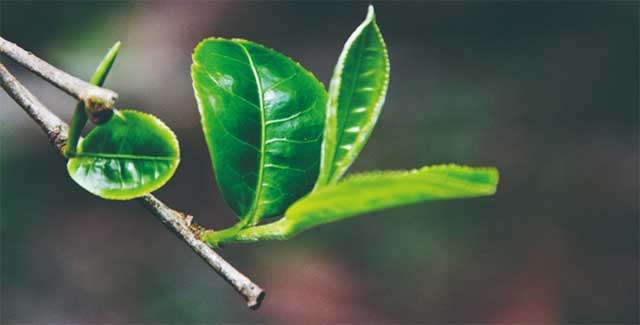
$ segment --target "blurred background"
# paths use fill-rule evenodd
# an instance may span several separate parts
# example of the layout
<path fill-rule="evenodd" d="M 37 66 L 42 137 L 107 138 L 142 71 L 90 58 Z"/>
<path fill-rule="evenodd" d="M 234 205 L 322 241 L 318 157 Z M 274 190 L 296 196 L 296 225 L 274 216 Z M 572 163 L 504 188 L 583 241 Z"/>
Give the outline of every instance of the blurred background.
<path fill-rule="evenodd" d="M 64 161 L 56 155 L 41 131 L 5 93 L 0 91 L 1 183 L 1 323 L 177 323 L 258 322 L 298 324 L 304 322 L 538 323 L 638 323 L 638 41 L 638 2 L 524 2 L 476 3 L 462 2 L 376 2 L 378 21 L 387 42 L 391 61 L 391 83 L 385 107 L 375 132 L 351 171 L 410 168 L 448 162 L 499 167 L 502 179 L 495 197 L 423 204 L 376 213 L 308 231 L 289 241 L 226 247 L 221 254 L 268 291 L 261 310 L 249 311 L 240 297 L 186 246 L 136 203 L 102 200 L 81 189 L 67 175 Z M 193 214 L 199 223 L 218 229 L 235 223 L 215 184 L 190 82 L 191 50 L 207 36 L 240 37 L 264 44 L 298 60 L 326 84 L 345 40 L 365 16 L 367 3 L 221 2 L 1 2 L 1 35 L 71 73 L 87 80 L 109 47 L 120 39 L 124 45 L 105 86 L 120 92 L 119 106 L 139 109 L 157 115 L 177 132 L 184 157 L 174 178 L 156 195 L 175 208 Z M 71 98 L 2 57 L 3 62 L 53 111 L 69 122 L 75 102 Z"/>

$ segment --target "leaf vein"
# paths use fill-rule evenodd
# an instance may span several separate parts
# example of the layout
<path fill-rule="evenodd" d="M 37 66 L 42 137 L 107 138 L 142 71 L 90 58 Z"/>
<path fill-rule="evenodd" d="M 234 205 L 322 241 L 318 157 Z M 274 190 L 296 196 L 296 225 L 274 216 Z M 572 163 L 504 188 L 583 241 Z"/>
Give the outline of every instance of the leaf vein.
<path fill-rule="evenodd" d="M 213 81 L 214 85 L 214 87 L 224 92 L 232 97 L 236 98 L 246 103 L 252 107 L 260 111 L 260 107 L 256 105 L 256 104 L 241 96 L 237 94 L 232 92 L 218 84 L 218 81 L 207 71 L 205 71 L 209 78 Z"/>
<path fill-rule="evenodd" d="M 177 159 L 173 157 L 153 156 L 127 154 L 126 154 L 101 153 L 84 152 L 77 154 L 76 158 L 77 157 L 100 158 L 109 159 L 115 159 L 138 160 L 148 160 L 169 161 L 173 161 Z"/>
<path fill-rule="evenodd" d="M 299 73 L 297 70 L 295 73 L 290 76 L 283 79 L 279 80 L 268 87 L 261 92 L 265 93 L 288 81 L 296 77 Z"/>
<path fill-rule="evenodd" d="M 266 122 L 266 125 L 269 125 L 277 123 L 285 122 L 296 118 L 310 111 L 315 107 L 316 101 L 314 101 L 310 106 L 303 110 L 293 114 L 287 117 L 278 119 L 271 120 Z"/>

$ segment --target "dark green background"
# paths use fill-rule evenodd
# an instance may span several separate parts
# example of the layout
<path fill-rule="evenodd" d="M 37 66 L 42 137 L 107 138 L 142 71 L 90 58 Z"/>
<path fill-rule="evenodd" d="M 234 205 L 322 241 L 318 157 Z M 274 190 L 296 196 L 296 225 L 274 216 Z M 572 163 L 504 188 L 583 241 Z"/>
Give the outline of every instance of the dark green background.
<path fill-rule="evenodd" d="M 391 62 L 391 83 L 386 105 L 377 128 L 353 170 L 395 169 L 450 162 L 499 167 L 502 181 L 495 197 L 419 205 L 380 212 L 310 231 L 288 241 L 228 247 L 221 253 L 269 292 L 261 311 L 248 311 L 234 291 L 183 244 L 135 203 L 104 201 L 85 192 L 67 176 L 63 159 L 58 158 L 39 129 L 5 94 L 0 91 L 1 183 L 1 322 L 147 323 L 260 322 L 286 323 L 317 322 L 538 323 L 638 323 L 638 3 L 609 1 L 559 3 L 387 2 L 376 4 L 377 18 L 388 45 Z M 194 214 L 199 222 L 217 228 L 232 225 L 234 217 L 215 186 L 189 78 L 190 53 L 199 40 L 208 36 L 239 37 L 262 43 L 295 58 L 327 83 L 344 41 L 366 14 L 366 3 L 106 2 L 1 2 L 1 34 L 69 72 L 87 79 L 108 48 L 119 39 L 124 46 L 105 86 L 120 92 L 119 105 L 155 114 L 176 130 L 184 156 L 175 177 L 157 195 L 173 207 Z M 3 58 L 13 72 L 54 111 L 69 121 L 74 101 Z"/>

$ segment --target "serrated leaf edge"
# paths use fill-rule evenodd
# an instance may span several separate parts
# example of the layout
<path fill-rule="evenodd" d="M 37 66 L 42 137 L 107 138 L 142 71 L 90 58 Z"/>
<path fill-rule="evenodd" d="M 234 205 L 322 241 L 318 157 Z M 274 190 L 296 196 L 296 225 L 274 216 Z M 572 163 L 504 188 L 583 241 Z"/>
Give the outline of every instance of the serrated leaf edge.
<path fill-rule="evenodd" d="M 322 144 L 322 149 L 319 178 L 315 188 L 331 184 L 335 184 L 346 172 L 350 166 L 360 153 L 365 144 L 355 150 L 351 150 L 347 155 L 347 161 L 351 161 L 347 166 L 343 166 L 337 173 L 330 172 L 336 168 L 333 165 L 338 144 L 335 138 L 335 133 L 333 136 L 335 143 L 328 144 L 326 139 L 332 138 L 327 132 L 332 131 L 326 125 L 336 125 L 333 129 L 337 131 L 337 108 L 340 88 L 342 81 L 342 73 L 344 69 L 345 61 L 351 51 L 351 47 L 356 40 L 371 23 L 383 48 L 386 65 L 386 76 L 383 90 L 374 107 L 372 122 L 365 125 L 358 135 L 355 143 L 361 142 L 370 135 L 376 124 L 382 108 L 385 101 L 388 88 L 390 72 L 390 64 L 385 42 L 375 20 L 375 12 L 373 6 L 369 5 L 367 15 L 365 19 L 350 36 L 347 40 L 340 55 L 330 82 L 326 114 L 324 138 Z M 325 154 L 328 149 L 328 145 L 332 145 L 332 153 L 329 160 Z"/>

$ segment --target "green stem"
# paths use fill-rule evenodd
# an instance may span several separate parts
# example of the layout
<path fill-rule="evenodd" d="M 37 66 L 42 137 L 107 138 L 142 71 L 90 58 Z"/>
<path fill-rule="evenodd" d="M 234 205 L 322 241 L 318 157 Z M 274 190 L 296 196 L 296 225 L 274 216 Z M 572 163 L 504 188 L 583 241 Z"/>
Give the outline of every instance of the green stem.
<path fill-rule="evenodd" d="M 83 101 L 81 101 L 76 105 L 70 126 L 67 143 L 64 150 L 65 157 L 69 158 L 75 156 L 77 147 L 82 131 L 84 128 L 88 119 L 88 116 L 85 109 L 85 105 Z M 111 48 L 100 63 L 95 72 L 90 80 L 91 84 L 99 86 L 103 85 L 119 51 L 121 44 L 118 40 Z"/>
<path fill-rule="evenodd" d="M 265 225 L 242 228 L 236 226 L 218 231 L 208 230 L 203 233 L 202 240 L 213 247 L 217 247 L 233 243 L 245 243 L 266 240 L 281 240 L 288 239 L 293 233 L 290 221 L 283 217 L 276 221 Z"/>
<path fill-rule="evenodd" d="M 76 105 L 72 119 L 70 123 L 70 128 L 68 134 L 68 139 L 63 153 L 66 158 L 70 158 L 76 156 L 76 150 L 80 137 L 81 133 L 85 126 L 88 119 L 85 111 L 83 102 L 78 102 L 78 104 Z"/>

